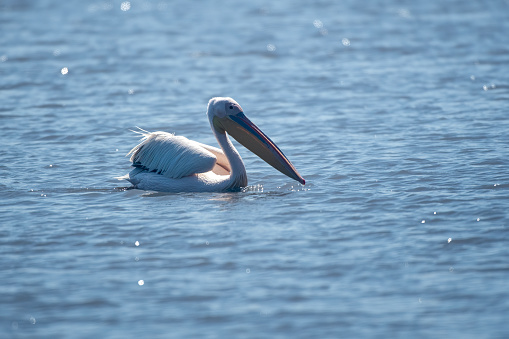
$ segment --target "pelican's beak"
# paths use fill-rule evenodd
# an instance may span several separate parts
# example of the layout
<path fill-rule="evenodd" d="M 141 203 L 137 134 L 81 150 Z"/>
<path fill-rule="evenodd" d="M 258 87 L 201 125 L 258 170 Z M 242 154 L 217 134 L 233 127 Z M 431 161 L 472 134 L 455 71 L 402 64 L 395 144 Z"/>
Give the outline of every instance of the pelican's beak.
<path fill-rule="evenodd" d="M 221 119 L 214 117 L 214 124 L 219 123 L 224 130 L 236 140 L 252 152 L 254 153 L 270 165 L 282 173 L 304 185 L 305 181 L 297 171 L 289 160 L 270 138 L 264 133 L 241 112 L 234 115 L 229 115 Z"/>

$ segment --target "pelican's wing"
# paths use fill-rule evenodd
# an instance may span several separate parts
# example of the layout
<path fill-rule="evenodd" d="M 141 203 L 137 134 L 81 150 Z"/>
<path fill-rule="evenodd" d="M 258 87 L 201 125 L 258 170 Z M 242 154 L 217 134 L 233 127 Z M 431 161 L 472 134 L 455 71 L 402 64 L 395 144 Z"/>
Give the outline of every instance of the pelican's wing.
<path fill-rule="evenodd" d="M 196 142 L 198 144 L 202 147 L 216 156 L 216 164 L 212 171 L 217 174 L 228 175 L 231 171 L 231 167 L 227 158 L 223 151 L 219 148 L 207 145 L 202 143 Z"/>
<path fill-rule="evenodd" d="M 216 156 L 198 143 L 181 136 L 176 136 L 172 134 L 164 132 L 144 132 L 140 144 L 134 147 L 128 154 L 134 166 L 148 171 L 152 171 L 167 177 L 177 179 L 197 173 L 204 173 L 212 170 L 216 164 Z"/>

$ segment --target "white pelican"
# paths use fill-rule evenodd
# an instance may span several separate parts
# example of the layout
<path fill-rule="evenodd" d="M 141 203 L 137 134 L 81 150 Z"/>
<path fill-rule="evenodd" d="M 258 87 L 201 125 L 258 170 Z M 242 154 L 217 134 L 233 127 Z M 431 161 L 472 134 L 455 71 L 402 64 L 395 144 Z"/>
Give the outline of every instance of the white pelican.
<path fill-rule="evenodd" d="M 240 155 L 228 138 L 227 133 L 266 162 L 284 174 L 304 185 L 305 181 L 290 162 L 273 141 L 245 116 L 241 107 L 234 99 L 226 97 L 217 97 L 211 99 L 208 104 L 207 115 L 213 132 L 219 144 L 222 149 L 207 145 L 165 132 L 140 132 L 143 136 L 140 143 L 129 152 L 134 169 L 128 174 L 118 179 L 125 179 L 132 183 L 134 188 L 166 192 L 202 192 L 237 191 L 248 185 L 246 170 Z"/>

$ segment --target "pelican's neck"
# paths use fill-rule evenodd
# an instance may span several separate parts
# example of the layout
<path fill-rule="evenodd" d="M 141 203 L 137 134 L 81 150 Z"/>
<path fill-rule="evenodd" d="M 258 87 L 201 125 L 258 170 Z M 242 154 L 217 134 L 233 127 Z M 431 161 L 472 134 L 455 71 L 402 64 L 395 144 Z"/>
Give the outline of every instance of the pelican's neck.
<path fill-rule="evenodd" d="M 238 152 L 230 140 L 225 132 L 217 131 L 213 124 L 211 122 L 211 128 L 214 134 L 230 165 L 231 169 L 228 186 L 226 189 L 234 190 L 242 187 L 246 187 L 248 183 L 246 170 L 243 162 Z"/>

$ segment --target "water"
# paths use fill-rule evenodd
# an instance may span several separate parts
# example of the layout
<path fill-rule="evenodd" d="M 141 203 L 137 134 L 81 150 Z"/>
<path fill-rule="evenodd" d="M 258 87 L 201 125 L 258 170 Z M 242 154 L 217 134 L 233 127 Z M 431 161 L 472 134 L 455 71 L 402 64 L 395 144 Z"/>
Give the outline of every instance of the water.
<path fill-rule="evenodd" d="M 509 5 L 507 1 L 341 1 L 262 1 L 241 2 L 131 1 L 0 1 L 0 119 L 2 128 L 0 178 L 0 338 L 160 338 L 417 337 L 508 338 L 509 284 L 509 124 L 507 119 L 509 96 Z M 217 95 L 234 97 L 243 107 L 247 116 L 269 135 L 293 162 L 308 184 L 304 187 L 281 174 L 239 145 L 251 185 L 244 193 L 168 194 L 121 189 L 128 184 L 113 179 L 130 171 L 126 154 L 138 141 L 130 129 L 164 130 L 215 145 L 205 114 L 207 100 Z"/>

